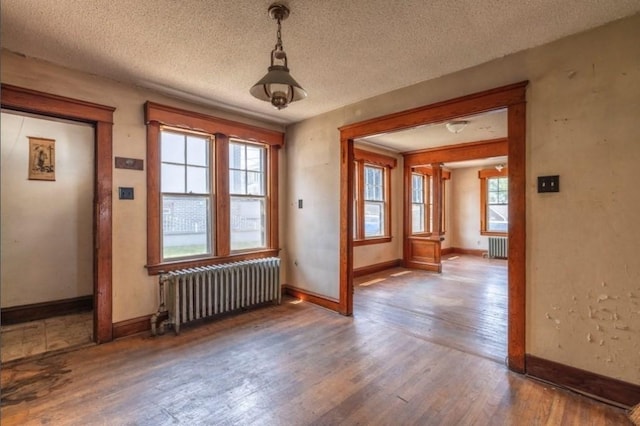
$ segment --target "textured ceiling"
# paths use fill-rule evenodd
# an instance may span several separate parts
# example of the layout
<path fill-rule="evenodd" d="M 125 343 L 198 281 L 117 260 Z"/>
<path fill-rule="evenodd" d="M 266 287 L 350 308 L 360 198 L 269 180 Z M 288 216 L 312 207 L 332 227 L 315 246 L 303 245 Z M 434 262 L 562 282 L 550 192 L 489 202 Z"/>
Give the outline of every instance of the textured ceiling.
<path fill-rule="evenodd" d="M 472 66 L 636 13 L 640 10 L 640 0 L 433 0 L 401 0 L 392 2 L 377 0 L 290 0 L 291 15 L 283 24 L 283 40 L 292 74 L 308 92 L 308 98 L 280 111 L 250 96 L 248 89 L 264 74 L 269 63 L 269 53 L 275 43 L 276 24 L 267 15 L 269 0 L 1 0 L 1 39 L 3 48 L 79 70 L 154 89 L 195 102 L 216 106 L 281 123 L 292 123 L 370 97 Z"/>

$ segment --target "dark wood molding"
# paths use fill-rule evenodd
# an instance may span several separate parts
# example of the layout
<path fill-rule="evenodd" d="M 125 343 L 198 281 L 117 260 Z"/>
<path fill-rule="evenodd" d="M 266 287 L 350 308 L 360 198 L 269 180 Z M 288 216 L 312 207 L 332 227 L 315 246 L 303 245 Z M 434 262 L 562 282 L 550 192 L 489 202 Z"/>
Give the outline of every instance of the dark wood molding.
<path fill-rule="evenodd" d="M 508 138 L 501 138 L 490 140 L 480 141 L 427 149 L 403 154 L 405 163 L 405 167 L 417 168 L 431 164 L 445 163 L 450 162 L 501 156 L 506 155 L 508 150 Z"/>
<path fill-rule="evenodd" d="M 13 324 L 50 318 L 56 316 L 67 315 L 80 312 L 91 311 L 93 308 L 93 295 L 89 295 L 72 298 L 19 306 L 3 308 L 1 309 L 0 322 L 4 325 Z"/>
<path fill-rule="evenodd" d="M 633 406 L 640 403 L 640 385 L 633 384 L 616 379 L 608 377 L 527 354 L 526 357 L 526 374 L 533 377 L 591 396 L 614 402 L 629 407 Z"/>
<path fill-rule="evenodd" d="M 476 256 L 483 257 L 487 250 L 477 249 L 470 249 L 455 247 L 451 247 L 444 249 L 442 249 L 441 253 L 442 255 L 457 254 L 463 254 Z"/>
<path fill-rule="evenodd" d="M 283 287 L 285 294 L 289 295 L 295 298 L 312 303 L 333 311 L 341 313 L 341 309 L 339 301 L 305 290 L 285 284 Z"/>
<path fill-rule="evenodd" d="M 343 126 L 339 128 L 342 139 L 354 139 L 379 133 L 410 128 L 419 125 L 445 121 L 474 114 L 503 108 L 507 106 L 525 101 L 525 93 L 528 80 L 509 85 L 435 103 Z"/>
<path fill-rule="evenodd" d="M 284 143 L 284 133 L 279 131 L 272 130 L 247 124 L 224 119 L 196 112 L 184 110 L 177 108 L 148 101 L 145 104 L 145 123 L 156 122 L 166 125 L 181 128 L 202 131 L 211 134 L 222 133 L 230 137 L 250 141 L 254 141 L 270 145 L 282 146 Z"/>
<path fill-rule="evenodd" d="M 113 324 L 113 338 L 116 339 L 132 335 L 143 332 L 150 331 L 151 327 L 151 314 L 143 316 L 118 322 Z"/>
<path fill-rule="evenodd" d="M 443 162 L 508 155 L 509 195 L 509 279 L 508 364 L 510 369 L 517 372 L 524 372 L 525 363 L 526 273 L 526 236 L 525 232 L 526 204 L 525 200 L 526 188 L 525 160 L 526 98 L 527 81 L 517 83 L 380 117 L 339 127 L 341 142 L 341 184 L 340 275 L 340 305 L 342 310 L 350 314 L 353 310 L 353 276 L 352 258 L 353 254 L 352 201 L 353 172 L 350 167 L 353 160 L 353 140 L 375 134 L 405 129 L 420 125 L 435 123 L 484 112 L 508 108 L 508 138 L 462 144 L 439 149 L 408 153 L 404 157 L 404 168 Z M 410 173 L 404 172 L 404 207 L 403 255 L 405 266 L 410 267 L 415 266 L 405 260 L 411 256 L 409 208 L 410 200 Z M 446 153 L 447 148 L 453 150 Z"/>
<path fill-rule="evenodd" d="M 95 160 L 94 217 L 94 271 L 94 340 L 98 343 L 112 341 L 112 176 L 113 167 L 112 140 L 113 115 L 115 108 L 13 86 L 2 84 L 0 100 L 3 108 L 90 123 L 95 126 Z"/>
<path fill-rule="evenodd" d="M 146 265 L 149 275 L 156 275 L 171 271 L 182 269 L 193 268 L 204 266 L 211 265 L 255 259 L 270 257 L 277 257 L 279 253 L 279 249 L 264 249 L 266 250 L 261 250 L 242 253 L 236 253 L 225 256 L 199 259 L 195 260 L 187 261 L 168 262 L 151 265 Z"/>
<path fill-rule="evenodd" d="M 377 165 L 384 167 L 395 168 L 397 165 L 397 159 L 393 157 L 378 153 L 369 151 L 362 149 L 358 148 L 354 148 L 354 159 L 357 161 L 361 161 Z"/>
<path fill-rule="evenodd" d="M 357 268 L 354 268 L 353 273 L 353 277 L 358 277 L 382 271 L 396 267 L 402 266 L 402 259 L 395 259 L 393 260 L 365 266 Z"/>
<path fill-rule="evenodd" d="M 360 240 L 355 240 L 353 241 L 353 245 L 354 247 L 358 246 L 362 246 L 378 244 L 388 243 L 392 241 L 392 236 L 387 236 L 389 237 L 382 237 L 368 238 Z"/>

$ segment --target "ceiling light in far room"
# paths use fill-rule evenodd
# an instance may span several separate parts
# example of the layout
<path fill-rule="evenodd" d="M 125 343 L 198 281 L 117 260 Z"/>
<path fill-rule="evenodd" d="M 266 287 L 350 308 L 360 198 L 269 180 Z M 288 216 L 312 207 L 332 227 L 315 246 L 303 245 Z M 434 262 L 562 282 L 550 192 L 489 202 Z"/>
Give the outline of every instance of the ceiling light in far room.
<path fill-rule="evenodd" d="M 461 132 L 469 123 L 469 121 L 463 120 L 458 120 L 456 121 L 451 121 L 446 123 L 446 127 L 449 132 L 454 133 L 456 134 Z"/>
<path fill-rule="evenodd" d="M 273 106 L 279 110 L 287 107 L 289 103 L 303 99 L 307 96 L 306 92 L 289 73 L 286 53 L 283 48 L 281 36 L 281 21 L 285 20 L 290 14 L 290 10 L 282 4 L 274 3 L 268 9 L 269 16 L 276 21 L 278 26 L 277 33 L 277 41 L 275 46 L 271 53 L 271 64 L 266 75 L 259 80 L 250 90 L 251 94 L 258 99 L 270 102 Z"/>
<path fill-rule="evenodd" d="M 501 172 L 505 167 L 505 165 L 503 164 L 499 164 L 495 166 L 495 169 L 499 172 Z"/>

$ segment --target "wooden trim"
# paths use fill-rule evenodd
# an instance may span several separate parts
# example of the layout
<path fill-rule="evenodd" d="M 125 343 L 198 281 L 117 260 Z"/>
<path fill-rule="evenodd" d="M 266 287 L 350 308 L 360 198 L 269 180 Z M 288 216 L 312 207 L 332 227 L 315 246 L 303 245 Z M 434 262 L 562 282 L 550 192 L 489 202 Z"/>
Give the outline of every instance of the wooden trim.
<path fill-rule="evenodd" d="M 588 396 L 595 397 L 626 406 L 631 407 L 640 403 L 640 385 L 630 383 L 626 382 L 548 360 L 528 354 L 526 356 L 526 374 L 533 377 L 585 394 Z"/>
<path fill-rule="evenodd" d="M 450 248 L 442 249 L 441 255 L 450 254 L 463 254 L 476 256 L 483 257 L 487 252 L 487 250 L 477 249 L 470 249 L 455 247 L 448 247 Z"/>
<path fill-rule="evenodd" d="M 419 151 L 415 151 L 403 154 L 406 166 L 413 167 L 425 166 L 430 164 L 451 162 L 502 156 L 507 155 L 508 151 L 508 138 L 497 139 L 466 143 L 428 149 Z"/>
<path fill-rule="evenodd" d="M 166 262 L 153 265 L 146 265 L 147 270 L 149 275 L 156 275 L 180 269 L 185 269 L 218 264 L 270 257 L 277 257 L 279 253 L 279 249 L 275 248 L 248 252 L 237 253 L 233 253 L 226 256 L 215 257 L 211 257 L 186 261 Z"/>
<path fill-rule="evenodd" d="M 384 167 L 395 168 L 397 165 L 397 159 L 393 157 L 357 148 L 354 148 L 354 159 L 357 161 L 362 161 Z"/>
<path fill-rule="evenodd" d="M 147 265 L 159 264 L 161 260 L 161 256 L 160 237 L 159 233 L 160 227 L 160 222 L 162 215 L 160 198 L 158 195 L 160 188 L 160 150 L 158 147 L 160 143 L 160 126 L 158 122 L 148 122 L 146 128 L 147 138 L 146 142 L 147 162 Z"/>
<path fill-rule="evenodd" d="M 507 106 L 525 101 L 525 94 L 528 81 L 524 81 L 472 94 L 407 110 L 339 127 L 341 138 L 350 139 L 355 139 L 380 133 L 405 129 L 425 124 L 440 122 L 479 113 L 503 108 Z"/>
<path fill-rule="evenodd" d="M 215 230 L 215 251 L 214 255 L 218 257 L 227 257 L 231 253 L 230 244 L 230 201 L 229 178 L 229 137 L 219 133 L 215 135 L 215 142 L 214 146 L 215 150 L 214 163 L 215 183 L 215 213 L 213 216 L 213 227 Z M 266 174 L 271 174 L 269 169 Z"/>
<path fill-rule="evenodd" d="M 266 227 L 267 239 L 267 248 L 262 249 L 230 252 L 230 205 L 229 182 L 229 135 L 222 133 L 202 133 L 211 136 L 215 136 L 212 171 L 214 188 L 212 202 L 214 212 L 212 214 L 212 229 L 215 234 L 214 253 L 210 256 L 196 259 L 169 261 L 163 261 L 161 255 L 161 227 L 160 222 L 162 216 L 160 194 L 160 122 L 148 118 L 167 117 L 155 113 L 157 104 L 147 102 L 144 109 L 147 116 L 147 267 L 148 275 L 155 275 L 173 270 L 224 263 L 231 261 L 253 259 L 279 255 L 278 187 L 278 165 L 279 145 L 259 143 L 266 148 L 267 185 L 265 201 L 268 218 Z M 200 130 L 199 128 L 187 128 L 185 123 L 202 124 L 199 121 L 190 121 L 185 119 L 181 128 L 175 130 L 186 132 Z M 197 120 L 211 118 L 215 124 L 215 118 L 195 113 Z M 182 110 L 174 110 L 185 113 L 189 113 Z M 168 110 L 174 109 L 159 106 Z M 209 126 L 209 131 L 214 127 Z"/>
<path fill-rule="evenodd" d="M 139 317 L 135 318 L 118 322 L 113 324 L 113 338 L 116 339 L 132 335 L 143 332 L 150 331 L 151 327 L 151 323 L 150 322 L 152 315 L 146 315 Z"/>
<path fill-rule="evenodd" d="M 383 271 L 389 269 L 401 266 L 403 260 L 399 259 L 388 261 L 353 269 L 353 276 L 358 277 L 366 275 Z"/>
<path fill-rule="evenodd" d="M 433 176 L 433 169 L 431 165 L 425 165 L 421 166 L 415 166 L 411 167 L 412 172 L 429 176 Z M 447 180 L 451 179 L 451 171 L 443 169 L 441 171 L 443 180 Z"/>
<path fill-rule="evenodd" d="M 13 324 L 44 319 L 64 315 L 93 310 L 94 295 L 88 295 L 68 299 L 45 302 L 4 308 L 0 309 L 0 322 L 4 325 Z"/>
<path fill-rule="evenodd" d="M 508 151 L 509 203 L 508 210 L 509 214 L 508 235 L 508 365 L 511 370 L 522 373 L 525 369 L 526 311 L 526 162 L 526 104 L 523 102 L 508 107 Z"/>
<path fill-rule="evenodd" d="M 145 123 L 156 122 L 171 126 L 182 128 L 202 131 L 211 134 L 222 133 L 230 137 L 272 145 L 284 146 L 284 133 L 277 131 L 254 126 L 195 112 L 180 109 L 147 101 L 145 104 Z"/>
<path fill-rule="evenodd" d="M 390 236 L 386 236 L 388 237 L 382 237 L 368 238 L 360 240 L 353 240 L 353 247 L 360 246 L 372 245 L 377 244 L 388 243 L 392 241 L 392 237 Z"/>
<path fill-rule="evenodd" d="M 481 179 L 485 179 L 493 177 L 507 177 L 508 175 L 508 169 L 509 168 L 505 167 L 500 171 L 496 170 L 498 169 L 493 168 L 487 169 L 483 169 L 478 171 L 478 177 Z"/>
<path fill-rule="evenodd" d="M 352 194 L 348 188 L 353 185 L 353 176 L 345 165 L 346 160 L 353 160 L 353 146 L 347 141 L 375 134 L 405 129 L 420 125 L 441 122 L 470 115 L 504 108 L 508 108 L 508 138 L 443 148 L 439 151 L 424 151 L 420 153 L 408 153 L 404 158 L 405 168 L 433 163 L 508 155 L 509 173 L 509 282 L 508 359 L 509 369 L 524 373 L 525 355 L 525 314 L 526 274 L 525 193 L 526 189 L 525 166 L 526 87 L 529 83 L 525 81 L 510 85 L 351 124 L 339 128 L 342 152 L 341 181 L 340 276 L 340 305 L 350 314 L 353 309 L 353 289 L 352 264 L 353 236 L 350 222 Z M 410 234 L 407 217 L 411 194 L 407 194 L 407 173 L 405 173 L 404 205 L 405 219 L 403 257 L 407 257 L 407 240 Z M 481 145 L 489 144 L 488 148 Z"/>
<path fill-rule="evenodd" d="M 341 309 L 339 301 L 305 290 L 285 284 L 283 287 L 286 294 L 298 299 L 312 303 L 333 311 L 341 313 Z"/>
<path fill-rule="evenodd" d="M 113 114 L 115 108 L 108 106 L 97 104 L 75 99 L 55 95 L 15 86 L 2 83 L 1 92 L 2 102 L 2 108 L 12 109 L 60 118 L 64 118 L 89 123 L 101 122 L 113 124 Z"/>
<path fill-rule="evenodd" d="M 352 139 L 341 138 L 340 193 L 340 248 L 339 271 L 340 287 L 339 292 L 339 304 L 338 311 L 344 315 L 352 315 L 353 309 L 353 232 L 354 221 L 353 208 L 352 204 L 354 195 L 354 165 L 353 148 L 354 144 Z"/>
<path fill-rule="evenodd" d="M 98 343 L 112 341 L 112 171 L 113 167 L 112 150 L 112 136 L 113 114 L 115 108 L 3 84 L 1 88 L 1 106 L 4 108 L 90 123 L 95 126 L 95 159 L 94 216 L 94 266 L 94 340 Z"/>

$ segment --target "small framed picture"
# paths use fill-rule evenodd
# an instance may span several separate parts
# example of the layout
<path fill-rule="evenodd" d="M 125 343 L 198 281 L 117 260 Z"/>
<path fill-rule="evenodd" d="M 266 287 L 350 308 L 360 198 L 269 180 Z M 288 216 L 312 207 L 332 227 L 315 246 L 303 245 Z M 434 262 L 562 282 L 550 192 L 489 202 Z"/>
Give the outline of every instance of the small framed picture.
<path fill-rule="evenodd" d="M 55 140 L 35 137 L 29 137 L 29 173 L 28 178 L 31 180 L 40 180 L 55 181 Z"/>

